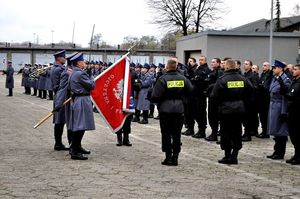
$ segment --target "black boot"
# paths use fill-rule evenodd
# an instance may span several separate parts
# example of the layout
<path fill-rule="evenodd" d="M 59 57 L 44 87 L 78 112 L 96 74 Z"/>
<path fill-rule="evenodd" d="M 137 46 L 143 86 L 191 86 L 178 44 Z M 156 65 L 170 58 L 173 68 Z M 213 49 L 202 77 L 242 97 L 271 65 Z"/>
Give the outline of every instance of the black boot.
<path fill-rule="evenodd" d="M 123 145 L 128 146 L 132 146 L 131 142 L 129 140 L 129 135 L 128 134 L 124 134 L 123 137 Z"/>
<path fill-rule="evenodd" d="M 161 162 L 162 165 L 168 165 L 172 164 L 171 160 L 172 154 L 171 152 L 165 152 L 165 157 L 164 161 Z"/>
<path fill-rule="evenodd" d="M 71 159 L 76 160 L 87 160 L 88 158 L 88 157 L 84 155 L 84 154 L 80 152 L 80 148 L 82 148 L 81 145 L 81 141 L 84 134 L 84 131 L 75 131 L 77 132 L 73 132 L 72 146 L 72 150 L 70 150 Z"/>
<path fill-rule="evenodd" d="M 84 147 L 80 146 L 78 152 L 82 154 L 88 154 L 86 155 L 91 154 L 91 151 L 83 148 Z"/>
<path fill-rule="evenodd" d="M 231 149 L 225 149 L 225 157 L 224 157 L 220 160 L 218 160 L 219 163 L 224 164 L 231 164 Z"/>
<path fill-rule="evenodd" d="M 205 130 L 203 131 L 204 130 L 199 130 L 196 134 L 191 137 L 196 138 L 205 138 L 206 137 Z"/>
<path fill-rule="evenodd" d="M 143 116 L 143 120 L 137 123 L 142 124 L 148 124 L 148 115 L 149 111 L 148 110 L 146 111 L 144 110 L 142 114 Z"/>
<path fill-rule="evenodd" d="M 132 121 L 133 122 L 139 122 L 140 120 L 140 110 L 135 109 L 135 115 Z"/>
<path fill-rule="evenodd" d="M 117 142 L 116 146 L 122 146 L 122 133 L 118 133 L 117 136 Z"/>
<path fill-rule="evenodd" d="M 171 158 L 171 162 L 170 166 L 177 166 L 178 164 L 178 159 L 179 153 L 173 153 L 173 156 Z"/>
<path fill-rule="evenodd" d="M 204 139 L 207 141 L 217 141 L 217 133 L 216 132 L 212 132 L 211 135 L 210 135 Z"/>
<path fill-rule="evenodd" d="M 239 150 L 233 150 L 231 156 L 231 164 L 238 164 L 238 160 L 237 159 Z"/>
<path fill-rule="evenodd" d="M 182 133 L 182 135 L 189 136 L 193 136 L 195 134 L 193 130 L 187 129 L 186 131 Z"/>
<path fill-rule="evenodd" d="M 58 151 L 62 151 L 69 150 L 69 148 L 66 148 L 64 144 L 62 142 L 62 136 L 63 132 L 64 124 L 55 124 L 54 127 L 54 133 L 55 141 L 54 150 Z"/>

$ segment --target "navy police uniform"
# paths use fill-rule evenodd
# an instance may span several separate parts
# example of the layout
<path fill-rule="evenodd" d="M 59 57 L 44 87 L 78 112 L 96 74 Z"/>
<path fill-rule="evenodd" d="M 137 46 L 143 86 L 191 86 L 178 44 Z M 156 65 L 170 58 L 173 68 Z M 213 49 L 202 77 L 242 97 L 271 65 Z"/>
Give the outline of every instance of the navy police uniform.
<path fill-rule="evenodd" d="M 183 114 L 184 112 L 183 97 L 192 91 L 192 85 L 189 80 L 182 75 L 178 72 L 174 70 L 175 71 L 168 71 L 158 79 L 153 89 L 151 100 L 155 103 L 159 103 L 157 105 L 160 117 L 160 123 L 162 138 L 162 150 L 166 155 L 166 159 L 161 164 L 168 165 L 177 165 L 178 156 L 181 150 L 181 131 L 183 124 Z"/>
<path fill-rule="evenodd" d="M 57 93 L 59 90 L 59 88 L 61 77 L 62 72 L 65 70 L 65 66 L 63 65 L 65 62 L 65 51 L 61 51 L 54 54 L 55 60 L 61 60 L 61 62 L 60 63 L 56 61 L 55 62 L 51 70 L 51 74 L 52 88 L 54 95 L 53 108 L 58 107 L 59 103 Z M 63 109 L 60 109 L 56 111 L 55 110 L 53 119 L 54 127 L 55 146 L 54 147 L 55 150 L 66 150 L 65 146 L 62 143 L 62 137 L 65 121 L 65 113 Z"/>
<path fill-rule="evenodd" d="M 81 141 L 86 130 L 95 130 L 95 125 L 94 121 L 92 101 L 91 102 L 90 94 L 91 90 L 95 87 L 94 77 L 88 75 L 86 71 L 84 71 L 83 66 L 78 65 L 83 63 L 83 53 L 79 53 L 70 60 L 74 63 L 73 71 L 70 77 L 69 83 L 69 87 L 71 92 L 72 97 L 72 101 L 70 107 L 70 129 L 73 133 L 71 157 L 73 159 L 85 160 L 88 159 L 81 150 Z"/>
<path fill-rule="evenodd" d="M 65 117 L 65 122 L 67 126 L 67 136 L 69 144 L 70 145 L 71 145 L 72 139 L 72 132 L 70 129 L 70 123 L 69 121 L 70 117 L 69 112 L 70 114 L 70 103 L 67 103 L 64 108 L 63 105 L 64 101 L 71 97 L 70 90 L 69 92 L 68 85 L 70 75 L 72 72 L 72 64 L 70 60 L 73 57 L 77 54 L 77 52 L 72 54 L 66 58 L 68 66 L 61 74 L 60 82 L 58 90 L 55 96 L 55 105 L 54 109 L 58 111 L 61 109 L 63 109 Z"/>
<path fill-rule="evenodd" d="M 14 80 L 14 76 L 13 78 L 14 72 L 14 68 L 12 66 L 12 62 L 10 61 L 8 61 L 7 70 L 2 72 L 4 72 L 5 75 L 6 73 L 6 88 L 10 89 L 9 90 L 9 94 L 6 96 L 13 96 Z"/>
<path fill-rule="evenodd" d="M 211 98 L 215 100 L 218 105 L 220 125 L 221 145 L 221 149 L 225 151 L 225 157 L 219 161 L 219 163 L 232 164 L 238 164 L 237 160 L 238 152 L 242 147 L 242 141 L 241 137 L 242 131 L 242 119 L 244 115 L 245 111 L 245 101 L 249 96 L 252 92 L 252 85 L 246 78 L 239 74 L 237 70 L 232 69 L 224 72 L 224 75 L 219 78 L 216 83 L 211 94 Z"/>

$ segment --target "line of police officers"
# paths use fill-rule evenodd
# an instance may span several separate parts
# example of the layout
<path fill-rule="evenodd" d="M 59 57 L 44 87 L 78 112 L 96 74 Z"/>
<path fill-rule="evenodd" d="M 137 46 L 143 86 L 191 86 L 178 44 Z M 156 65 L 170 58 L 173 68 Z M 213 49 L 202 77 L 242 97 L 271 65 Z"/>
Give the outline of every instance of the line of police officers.
<path fill-rule="evenodd" d="M 143 120 L 139 123 L 144 124 L 148 123 L 150 101 L 158 107 L 162 137 L 162 149 L 166 154 L 166 158 L 161 164 L 168 165 L 177 165 L 181 142 L 180 140 L 182 125 L 186 124 L 187 130 L 183 135 L 192 135 L 196 138 L 205 138 L 209 141 L 216 141 L 218 132 L 221 136 L 220 146 L 225 152 L 225 157 L 218 162 L 228 164 L 238 164 L 237 155 L 242 146 L 242 140 L 251 141 L 251 135 L 255 135 L 261 138 L 266 138 L 273 134 L 275 140 L 274 153 L 267 157 L 273 159 L 283 159 L 285 151 L 288 134 L 295 148 L 295 155 L 285 162 L 293 164 L 300 164 L 300 146 L 296 115 L 299 111 L 300 79 L 300 66 L 296 65 L 293 72 L 294 78 L 292 85 L 289 76 L 284 73 L 285 64 L 276 60 L 272 70 L 267 62 L 263 65 L 263 72 L 260 78 L 251 69 L 252 63 L 249 59 L 244 62 L 245 74 L 241 75 L 238 61 L 230 59 L 221 60 L 217 58 L 212 59 L 212 70 L 208 69 L 206 56 L 199 56 L 199 67 L 194 58 L 189 58 L 188 69 L 178 63 L 176 58 L 169 59 L 165 71 L 161 71 L 162 66 L 155 70 L 154 65 L 143 64 L 144 66 L 131 64 L 131 71 L 133 87 L 137 96 L 136 113 L 133 121 L 139 120 L 140 111 L 143 111 Z M 55 150 L 69 150 L 63 144 L 61 138 L 65 122 L 67 126 L 71 158 L 85 160 L 90 152 L 81 146 L 81 141 L 85 131 L 95 129 L 92 105 L 89 95 L 94 86 L 94 82 L 91 71 L 86 69 L 86 64 L 83 59 L 83 53 L 74 53 L 67 58 L 68 66 L 64 66 L 66 59 L 65 50 L 54 54 L 55 62 L 50 72 L 52 87 L 54 94 L 54 124 Z M 118 141 L 118 146 L 124 145 L 131 146 L 128 137 L 130 130 L 131 116 L 127 119 L 123 142 L 120 137 L 121 133 L 117 133 Z M 257 101 L 261 106 L 257 107 L 263 130 L 261 134 L 257 135 L 258 119 L 253 107 Z M 206 138 L 206 100 L 208 96 L 208 119 L 213 132 Z M 7 83 L 11 83 L 13 79 L 13 69 L 10 61 L 7 68 L 4 72 L 7 76 Z M 63 102 L 71 96 L 73 101 L 64 107 Z M 198 133 L 194 133 L 194 120 L 198 123 Z M 242 138 L 242 123 L 246 128 Z M 93 75 L 97 68 L 101 74 L 100 69 L 96 67 L 97 63 L 92 63 L 95 64 Z M 220 131 L 217 130 L 220 123 Z"/>
<path fill-rule="evenodd" d="M 167 114 L 167 118 L 163 117 L 160 122 L 162 137 L 162 150 L 166 153 L 166 157 L 162 164 L 165 165 L 178 165 L 178 155 L 180 151 L 180 131 L 182 127 L 182 123 L 180 119 L 184 110 L 185 121 L 188 131 L 181 133 L 185 135 L 192 135 L 196 138 L 204 138 L 206 126 L 206 96 L 208 96 L 209 106 L 208 108 L 209 122 L 212 128 L 212 134 L 205 139 L 209 141 L 213 141 L 217 140 L 218 123 L 220 124 L 221 146 L 225 153 L 224 158 L 220 159 L 218 163 L 227 164 L 238 164 L 237 156 L 239 151 L 242 147 L 242 141 L 251 141 L 251 135 L 255 135 L 260 138 L 266 138 L 270 135 L 274 136 L 275 143 L 274 148 L 274 153 L 267 157 L 275 160 L 284 158 L 286 147 L 287 137 L 289 134 L 295 149 L 295 154 L 285 162 L 295 164 L 300 164 L 299 149 L 300 144 L 299 133 L 299 127 L 297 127 L 296 115 L 299 111 L 300 102 L 299 73 L 300 66 L 296 65 L 293 72 L 294 80 L 291 87 L 291 81 L 287 74 L 284 72 L 285 64 L 276 59 L 271 71 L 267 62 L 259 81 L 258 75 L 251 71 L 252 61 L 246 60 L 244 64 L 246 74 L 242 75 L 236 61 L 228 58 L 224 60 L 223 69 L 213 66 L 212 72 L 208 69 L 205 56 L 201 56 L 199 60 L 200 66 L 197 66 L 195 58 L 190 58 L 187 73 L 182 72 L 178 66 L 177 71 L 172 67 L 172 63 L 168 62 L 166 74 L 159 78 L 154 87 L 152 95 L 152 100 L 157 103 L 160 116 Z M 194 88 L 188 94 L 182 90 L 189 89 L 189 84 L 183 79 L 183 75 L 190 79 Z M 259 112 L 263 131 L 259 136 L 257 132 L 258 124 L 257 112 Z M 194 134 L 194 119 L 198 124 L 198 132 Z M 256 110 L 257 104 L 260 100 L 264 100 L 262 104 L 267 106 L 260 106 Z M 265 98 L 259 99 L 257 92 L 262 92 Z M 215 58 L 212 63 L 219 63 L 221 59 Z M 242 123 L 246 127 L 242 138 Z M 169 71 L 175 72 L 177 76 L 170 76 Z M 181 109 L 181 104 L 185 104 L 184 109 Z"/>

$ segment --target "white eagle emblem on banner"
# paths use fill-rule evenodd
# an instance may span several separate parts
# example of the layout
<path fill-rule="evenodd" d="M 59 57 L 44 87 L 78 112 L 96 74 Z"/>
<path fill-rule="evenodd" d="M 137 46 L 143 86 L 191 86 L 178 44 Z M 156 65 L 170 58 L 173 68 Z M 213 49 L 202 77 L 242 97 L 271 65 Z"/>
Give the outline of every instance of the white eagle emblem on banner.
<path fill-rule="evenodd" d="M 116 88 L 113 88 L 113 91 L 116 98 L 121 102 L 122 102 L 123 92 L 124 79 L 121 79 L 118 83 Z"/>

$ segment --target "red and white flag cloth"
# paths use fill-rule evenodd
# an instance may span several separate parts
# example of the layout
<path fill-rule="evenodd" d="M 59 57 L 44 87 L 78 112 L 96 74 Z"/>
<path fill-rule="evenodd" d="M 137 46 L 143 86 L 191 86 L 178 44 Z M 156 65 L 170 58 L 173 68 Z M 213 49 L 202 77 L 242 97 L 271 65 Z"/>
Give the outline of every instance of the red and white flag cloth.
<path fill-rule="evenodd" d="M 92 89 L 91 96 L 92 100 L 95 106 L 98 110 L 112 131 L 116 132 L 121 129 L 124 123 L 126 118 L 134 109 L 131 104 L 131 79 L 129 63 L 129 59 L 127 55 L 125 55 L 102 73 L 95 78 L 95 87 L 93 91 Z"/>

